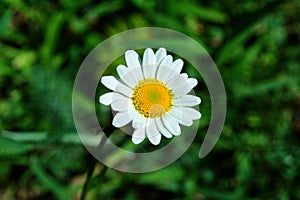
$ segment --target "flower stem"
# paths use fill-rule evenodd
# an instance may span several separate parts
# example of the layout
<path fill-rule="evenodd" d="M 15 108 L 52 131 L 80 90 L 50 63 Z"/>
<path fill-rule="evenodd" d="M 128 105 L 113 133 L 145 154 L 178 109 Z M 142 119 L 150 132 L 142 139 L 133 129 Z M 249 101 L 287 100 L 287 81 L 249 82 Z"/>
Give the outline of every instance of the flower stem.
<path fill-rule="evenodd" d="M 87 175 L 86 180 L 83 187 L 82 192 L 80 199 L 81 200 L 85 200 L 86 195 L 88 190 L 91 179 L 92 176 L 96 165 L 97 161 L 91 154 L 90 156 L 90 164 L 88 169 L 87 170 Z M 107 139 L 106 137 L 102 137 L 102 138 L 99 144 L 99 149 L 101 149 L 105 144 Z M 103 177 L 105 172 L 106 172 L 106 166 L 104 166 L 100 174 L 101 174 L 101 177 Z"/>
<path fill-rule="evenodd" d="M 89 183 L 95 168 L 96 164 L 96 160 L 97 159 L 93 158 L 92 157 L 91 162 L 87 171 L 87 177 L 85 182 L 83 188 L 80 200 L 84 200 L 85 199 L 88 188 Z"/>

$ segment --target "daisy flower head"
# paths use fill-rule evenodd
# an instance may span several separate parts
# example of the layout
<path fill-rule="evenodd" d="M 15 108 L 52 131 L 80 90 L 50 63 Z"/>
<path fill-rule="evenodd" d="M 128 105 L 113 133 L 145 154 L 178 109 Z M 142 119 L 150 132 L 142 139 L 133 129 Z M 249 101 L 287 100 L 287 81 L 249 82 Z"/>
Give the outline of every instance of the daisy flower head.
<path fill-rule="evenodd" d="M 129 50 L 125 52 L 125 59 L 127 66 L 123 65 L 119 65 L 117 69 L 119 80 L 113 76 L 102 76 L 101 83 L 106 87 L 113 91 L 100 96 L 99 101 L 106 106 L 110 105 L 113 110 L 117 112 L 112 121 L 113 126 L 119 128 L 130 123 L 133 127 L 132 140 L 134 144 L 140 144 L 146 137 L 154 145 L 159 145 L 162 135 L 167 138 L 181 135 L 181 130 L 180 125 L 189 126 L 193 125 L 193 120 L 197 120 L 201 118 L 200 112 L 190 107 L 199 105 L 202 100 L 198 97 L 188 93 L 198 84 L 196 78 L 188 78 L 187 73 L 181 73 L 184 63 L 181 59 L 173 60 L 172 55 L 167 55 L 167 51 L 163 48 L 159 48 L 155 53 L 151 48 L 147 48 L 144 52 L 142 59 L 140 59 L 138 54 L 133 50 Z"/>

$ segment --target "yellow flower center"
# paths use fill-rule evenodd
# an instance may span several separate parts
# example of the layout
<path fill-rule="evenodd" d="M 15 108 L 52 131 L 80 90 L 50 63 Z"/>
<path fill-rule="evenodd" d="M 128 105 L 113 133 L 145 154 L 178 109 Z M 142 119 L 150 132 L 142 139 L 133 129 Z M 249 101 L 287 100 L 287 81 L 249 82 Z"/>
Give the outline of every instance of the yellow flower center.
<path fill-rule="evenodd" d="M 172 106 L 173 94 L 166 86 L 165 84 L 160 81 L 153 79 L 148 78 L 141 81 L 138 84 L 134 89 L 131 99 L 136 110 L 141 114 L 148 118 L 149 117 L 153 118 L 158 117 L 160 117 L 171 109 Z"/>

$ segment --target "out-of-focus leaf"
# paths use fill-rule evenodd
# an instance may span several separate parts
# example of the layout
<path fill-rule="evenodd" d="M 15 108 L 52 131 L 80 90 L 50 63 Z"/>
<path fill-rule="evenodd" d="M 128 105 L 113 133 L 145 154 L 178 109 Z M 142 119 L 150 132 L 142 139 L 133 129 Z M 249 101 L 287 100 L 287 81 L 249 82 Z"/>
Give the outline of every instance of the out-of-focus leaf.
<path fill-rule="evenodd" d="M 141 9 L 146 10 L 152 10 L 154 7 L 156 3 L 156 1 L 152 0 L 147 1 L 147 3 L 144 2 L 146 1 L 140 0 L 130 0 L 134 5 Z"/>
<path fill-rule="evenodd" d="M 52 177 L 45 171 L 38 161 L 37 158 L 32 158 L 30 164 L 30 168 L 35 176 L 44 187 L 45 188 L 50 191 L 55 195 L 57 199 L 62 200 L 66 200 L 70 199 L 69 191 L 65 187 L 60 184 Z"/>
<path fill-rule="evenodd" d="M 118 0 L 114 0 L 112 1 L 108 1 L 101 3 L 96 6 L 92 8 L 88 11 L 87 15 L 84 16 L 85 20 L 90 21 L 96 20 L 95 19 L 116 11 L 117 10 L 121 8 L 123 1 Z"/>
<path fill-rule="evenodd" d="M 70 133 L 63 133 L 58 137 L 56 133 L 54 132 L 20 132 L 2 131 L 0 135 L 4 138 L 10 139 L 17 142 L 43 142 L 51 140 L 55 140 L 57 142 L 67 144 L 81 144 L 81 138 L 85 143 L 89 145 L 94 146 L 98 145 L 98 141 L 94 141 L 96 137 L 94 137 L 91 135 L 82 135 L 80 139 L 78 135 L 76 132 Z"/>
<path fill-rule="evenodd" d="M 236 195 L 238 198 L 242 198 L 244 197 L 249 185 L 248 181 L 250 178 L 252 172 L 251 163 L 251 159 L 249 155 L 244 153 L 239 153 L 237 156 L 237 165 L 238 163 L 237 170 L 237 176 L 239 183 L 241 187 L 238 187 L 236 191 Z"/>
<path fill-rule="evenodd" d="M 195 15 L 199 17 L 201 19 L 212 22 L 223 23 L 227 21 L 227 16 L 222 11 L 211 8 L 204 7 L 200 6 L 195 6 L 191 11 L 195 13 Z"/>
<path fill-rule="evenodd" d="M 202 20 L 210 22 L 221 23 L 225 23 L 228 19 L 228 18 L 226 14 L 220 10 L 210 7 L 206 7 L 200 4 L 201 3 L 196 3 L 187 1 L 183 1 L 179 3 L 175 1 L 169 3 L 171 4 L 170 8 L 171 12 L 175 15 L 181 15 L 185 14 L 189 16 L 195 16 Z"/>
<path fill-rule="evenodd" d="M 20 9 L 24 7 L 25 7 L 23 0 L 4 0 L 3 2 L 15 8 L 16 9 Z"/>
<path fill-rule="evenodd" d="M 25 51 L 21 52 L 14 58 L 12 62 L 13 62 L 12 64 L 18 68 L 21 68 L 23 70 L 28 70 L 29 66 L 30 68 L 34 62 L 36 58 L 36 53 L 32 51 Z"/>
<path fill-rule="evenodd" d="M 31 149 L 29 145 L 14 141 L 14 140 L 2 137 L 1 135 L 0 138 L 0 157 L 17 156 L 21 155 L 26 153 Z"/>
<path fill-rule="evenodd" d="M 250 37 L 253 32 L 253 25 L 250 26 L 246 28 L 241 32 L 230 40 L 226 42 L 226 43 L 218 54 L 217 56 L 216 63 L 219 66 L 221 66 L 228 60 L 240 53 L 240 52 L 243 47 L 243 45 L 248 38 Z"/>
<path fill-rule="evenodd" d="M 215 188 L 215 189 L 203 187 L 199 187 L 199 192 L 204 195 L 207 199 L 214 199 L 231 200 L 236 200 L 236 197 L 234 193 L 232 192 L 223 191 L 219 189 Z"/>
<path fill-rule="evenodd" d="M 11 13 L 9 10 L 5 12 L 0 18 L 0 39 L 1 37 L 1 36 L 5 34 L 9 28 L 9 23 L 11 19 Z"/>
<path fill-rule="evenodd" d="M 47 133 L 45 132 L 17 132 L 19 133 L 8 131 L 2 131 L 1 134 L 3 137 L 11 139 L 15 141 L 22 142 L 40 142 L 46 139 L 47 137 Z"/>
<path fill-rule="evenodd" d="M 153 185 L 158 188 L 160 188 L 171 191 L 175 191 L 179 189 L 180 185 L 178 184 L 184 173 L 183 169 L 174 166 L 170 166 L 168 167 L 158 171 L 152 172 L 148 174 L 144 174 L 139 177 L 138 181 L 142 184 L 148 184 Z M 160 180 L 159 182 L 156 180 Z"/>
<path fill-rule="evenodd" d="M 298 77 L 290 76 L 283 76 L 275 78 L 271 80 L 266 80 L 260 83 L 256 83 L 255 85 L 240 85 L 236 86 L 236 98 L 240 98 L 252 96 L 258 96 L 263 94 L 267 92 L 272 90 L 276 90 L 280 88 L 287 87 L 294 85 L 296 85 L 299 83 L 299 79 Z"/>
<path fill-rule="evenodd" d="M 53 55 L 52 54 L 56 47 L 56 44 L 58 44 L 60 38 L 59 38 L 63 24 L 66 19 L 66 17 L 65 13 L 61 12 L 59 12 L 55 14 L 49 20 L 49 25 L 48 23 L 47 28 L 45 34 L 45 39 L 43 45 L 42 43 L 41 52 L 41 57 L 43 62 L 45 66 L 47 66 L 52 63 L 48 63 L 53 59 L 52 57 Z"/>

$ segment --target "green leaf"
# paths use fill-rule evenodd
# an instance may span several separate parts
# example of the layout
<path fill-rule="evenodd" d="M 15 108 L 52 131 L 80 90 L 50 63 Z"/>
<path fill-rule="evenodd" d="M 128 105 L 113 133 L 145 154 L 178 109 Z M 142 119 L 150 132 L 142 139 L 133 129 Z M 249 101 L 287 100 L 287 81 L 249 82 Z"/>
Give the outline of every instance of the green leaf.
<path fill-rule="evenodd" d="M 40 142 L 46 139 L 47 137 L 47 133 L 45 132 L 16 132 L 6 131 L 2 131 L 1 134 L 3 137 L 11 139 L 15 141 L 22 142 Z"/>
<path fill-rule="evenodd" d="M 253 25 L 250 25 L 250 26 L 246 28 L 241 32 L 239 33 L 226 43 L 220 51 L 217 57 L 216 62 L 217 66 L 222 66 L 224 63 L 238 54 L 240 54 L 243 49 L 243 45 L 246 41 L 253 33 Z"/>
<path fill-rule="evenodd" d="M 170 191 L 176 191 L 179 189 L 180 185 L 178 184 L 182 177 L 184 173 L 181 168 L 173 166 L 169 166 L 169 167 L 150 173 L 141 175 L 138 180 L 141 184 L 148 184 L 156 186 L 158 188 L 159 188 Z M 159 180 L 161 181 L 156 181 Z"/>
<path fill-rule="evenodd" d="M 48 23 L 47 28 L 45 34 L 45 39 L 43 44 L 42 45 L 41 50 L 41 54 L 42 60 L 45 65 L 49 65 L 51 63 L 49 63 L 52 59 L 52 54 L 56 46 L 59 42 L 59 37 L 61 30 L 61 29 L 66 18 L 66 17 L 65 13 L 61 12 L 59 12 L 55 14 L 49 19 L 49 25 Z"/>
<path fill-rule="evenodd" d="M 27 144 L 20 143 L 8 138 L 3 138 L 5 137 L 0 136 L 0 157 L 17 156 L 27 153 L 30 149 L 30 146 Z"/>
<path fill-rule="evenodd" d="M 88 21 L 92 21 L 103 16 L 116 11 L 120 9 L 122 6 L 122 1 L 116 0 L 118 1 L 114 0 L 116 1 L 104 2 L 99 4 L 90 9 L 86 16 L 84 16 L 85 20 Z"/>
<path fill-rule="evenodd" d="M 234 193 L 232 192 L 224 191 L 216 188 L 216 189 L 201 187 L 199 191 L 201 191 L 199 192 L 209 199 L 214 199 L 231 200 L 235 200 L 238 198 L 236 198 Z"/>
<path fill-rule="evenodd" d="M 237 173 L 236 171 L 237 177 L 242 187 L 238 187 L 236 191 L 236 193 L 237 197 L 241 198 L 244 197 L 244 196 L 249 185 L 248 181 L 252 179 L 250 177 L 252 174 L 252 170 L 251 166 L 252 166 L 251 162 L 251 158 L 248 154 L 244 153 L 238 153 L 237 156 L 237 165 L 238 163 L 237 169 Z"/>
<path fill-rule="evenodd" d="M 11 13 L 9 10 L 5 12 L 0 18 L 0 37 L 6 33 L 9 27 L 9 24 L 11 20 Z"/>
<path fill-rule="evenodd" d="M 32 158 L 30 162 L 30 168 L 38 180 L 46 189 L 50 191 L 60 200 L 66 200 L 70 199 L 69 191 L 63 186 L 57 182 L 56 181 L 55 179 L 48 174 L 46 172 L 38 161 L 37 158 Z"/>
<path fill-rule="evenodd" d="M 201 5 L 198 4 L 200 3 L 194 3 L 186 1 L 181 2 L 183 3 L 178 3 L 174 1 L 171 7 L 172 7 L 171 11 L 175 11 L 174 14 L 175 15 L 180 15 L 195 16 L 205 21 L 219 23 L 223 23 L 227 21 L 228 19 L 227 15 L 223 12 L 220 10 L 210 7 L 205 7 Z"/>
<path fill-rule="evenodd" d="M 277 90 L 281 89 L 285 87 L 291 87 L 298 84 L 299 80 L 298 76 L 294 76 L 282 75 L 284 76 L 277 77 L 273 77 L 273 79 L 267 80 L 262 81 L 258 83 L 250 85 L 241 84 L 236 86 L 235 90 L 236 92 L 236 98 L 238 99 L 247 97 L 251 97 L 263 95 L 272 90 Z"/>
<path fill-rule="evenodd" d="M 227 21 L 227 17 L 224 13 L 219 10 L 213 9 L 215 8 L 210 8 L 199 6 L 196 7 L 195 6 L 193 10 L 196 15 L 197 16 L 202 19 L 208 21 L 212 22 L 223 23 Z"/>

